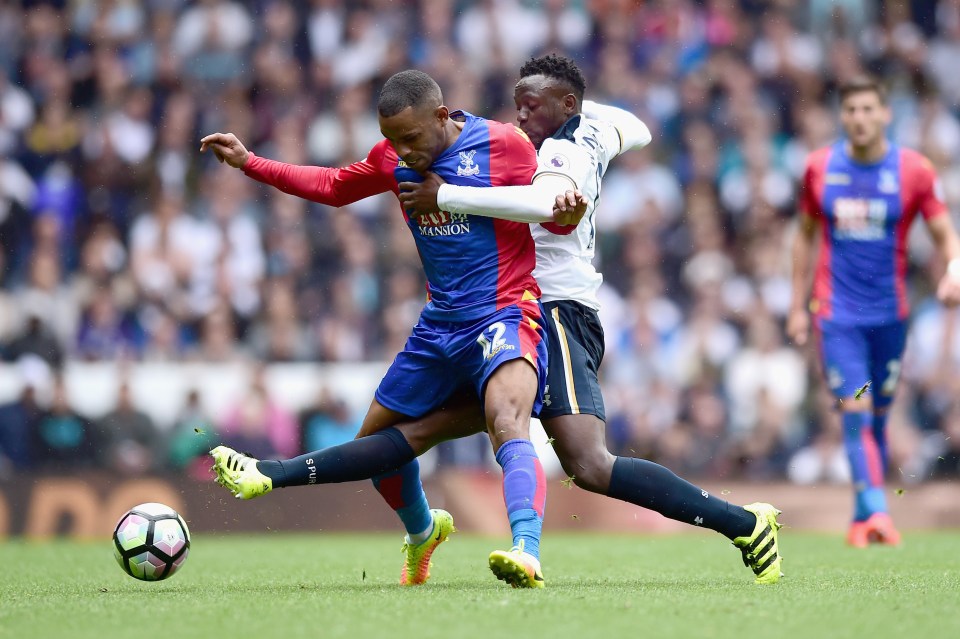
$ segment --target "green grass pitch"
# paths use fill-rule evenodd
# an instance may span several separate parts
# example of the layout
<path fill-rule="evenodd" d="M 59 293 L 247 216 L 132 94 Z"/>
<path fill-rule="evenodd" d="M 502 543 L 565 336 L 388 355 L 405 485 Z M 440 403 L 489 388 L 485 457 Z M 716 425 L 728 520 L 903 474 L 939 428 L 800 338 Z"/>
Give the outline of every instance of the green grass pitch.
<path fill-rule="evenodd" d="M 737 551 L 717 535 L 704 532 L 667 537 L 548 534 L 543 547 L 546 591 L 513 591 L 494 579 L 486 567 L 486 555 L 505 541 L 457 534 L 435 554 L 432 582 L 422 588 L 406 589 L 396 585 L 401 559 L 399 535 L 331 535 L 195 536 L 190 558 L 180 573 L 164 583 L 140 583 L 126 576 L 114 562 L 109 543 L 0 543 L 0 639 L 148 639 L 155 638 L 252 639 L 402 638 L 597 637 L 729 637 L 737 639 L 803 637 L 857 638 L 960 637 L 960 533 L 907 533 L 904 548 L 847 549 L 839 536 L 784 532 L 780 538 L 787 576 L 777 586 L 755 586 Z"/>

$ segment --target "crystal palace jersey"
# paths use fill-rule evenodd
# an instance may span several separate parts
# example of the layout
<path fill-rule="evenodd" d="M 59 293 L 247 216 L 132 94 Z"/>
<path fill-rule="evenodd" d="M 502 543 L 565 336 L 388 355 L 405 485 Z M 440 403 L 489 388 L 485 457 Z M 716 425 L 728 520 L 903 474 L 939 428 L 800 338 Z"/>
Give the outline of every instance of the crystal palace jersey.
<path fill-rule="evenodd" d="M 813 290 L 811 309 L 817 316 L 852 325 L 883 324 L 906 318 L 909 312 L 905 280 L 907 266 L 906 245 L 907 233 L 918 212 L 928 219 L 946 213 L 932 165 L 921 154 L 891 144 L 887 155 L 876 163 L 867 165 L 855 163 L 847 154 L 844 141 L 814 152 L 809 158 L 802 185 L 801 212 L 820 220 L 822 234 Z"/>
<path fill-rule="evenodd" d="M 538 153 L 539 163 L 537 174 L 559 174 L 569 178 L 573 187 L 581 191 L 588 203 L 585 216 L 574 232 L 566 235 L 556 234 L 539 225 L 531 227 L 537 247 L 537 264 L 535 275 L 543 293 L 543 301 L 574 300 L 595 310 L 600 309 L 597 292 L 603 277 L 595 268 L 592 262 L 595 252 L 595 209 L 600 194 L 601 180 L 611 160 L 622 151 L 621 135 L 613 124 L 576 115 L 552 136 L 544 141 Z"/>
<path fill-rule="evenodd" d="M 428 281 L 429 300 L 422 314 L 434 320 L 457 322 L 478 319 L 524 299 L 537 299 L 540 293 L 532 274 L 536 259 L 529 224 L 476 216 L 439 212 L 418 219 L 403 212 L 418 248 Z M 340 169 L 293 166 L 252 155 L 244 168 L 246 175 L 291 194 L 332 206 L 342 206 L 369 196 L 388 191 L 398 194 L 399 182 L 420 182 L 423 178 L 402 161 L 391 144 L 384 139 L 372 149 L 365 160 Z M 486 120 L 461 111 L 450 116 L 465 123 L 456 141 L 437 158 L 430 169 L 450 184 L 478 187 L 528 185 L 537 167 L 536 152 L 527 137 L 514 126 Z"/>

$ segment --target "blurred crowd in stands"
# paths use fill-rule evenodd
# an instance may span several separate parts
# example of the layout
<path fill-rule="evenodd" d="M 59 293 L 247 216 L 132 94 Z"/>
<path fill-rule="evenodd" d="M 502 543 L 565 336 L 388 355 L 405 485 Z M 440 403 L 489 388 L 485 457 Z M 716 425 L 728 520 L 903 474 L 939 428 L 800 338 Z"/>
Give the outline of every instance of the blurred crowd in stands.
<path fill-rule="evenodd" d="M 930 157 L 940 173 L 951 212 L 960 210 L 960 0 L 60 0 L 0 1 L 0 353 L 6 362 L 39 357 L 56 373 L 68 361 L 328 362 L 389 360 L 402 347 L 424 301 L 424 281 L 416 250 L 392 196 L 376 197 L 336 210 L 275 192 L 197 152 L 203 133 L 231 130 L 259 155 L 299 164 L 341 165 L 361 159 L 380 136 L 375 110 L 378 88 L 392 73 L 413 66 L 437 78 L 448 106 L 513 122 L 512 89 L 520 64 L 531 55 L 557 50 L 576 59 L 586 73 L 589 97 L 629 109 L 646 121 L 655 136 L 650 148 L 618 158 L 606 176 L 598 212 L 598 262 L 606 278 L 602 293 L 607 350 L 603 368 L 611 450 L 653 459 L 688 477 L 839 481 L 848 478 L 838 421 L 830 416 L 814 353 L 788 345 L 782 329 L 790 298 L 790 259 L 798 183 L 807 153 L 836 138 L 836 82 L 866 70 L 888 81 L 894 118 L 890 137 Z M 177 424 L 155 424 L 121 391 L 116 409 L 103 417 L 76 415 L 56 382 L 49 399 L 38 406 L 29 387 L 0 410 L 0 459 L 27 468 L 81 459 L 129 471 L 184 466 L 211 441 L 224 439 L 267 458 L 350 439 L 360 419 L 332 395 L 299 417 L 277 405 L 260 386 L 226 415 L 204 415 L 195 393 L 186 399 Z M 909 254 L 914 319 L 890 431 L 893 472 L 906 481 L 960 474 L 960 316 L 931 300 L 931 281 L 943 268 L 919 224 Z M 483 463 L 484 444 L 451 444 L 440 457 L 456 464 Z"/>

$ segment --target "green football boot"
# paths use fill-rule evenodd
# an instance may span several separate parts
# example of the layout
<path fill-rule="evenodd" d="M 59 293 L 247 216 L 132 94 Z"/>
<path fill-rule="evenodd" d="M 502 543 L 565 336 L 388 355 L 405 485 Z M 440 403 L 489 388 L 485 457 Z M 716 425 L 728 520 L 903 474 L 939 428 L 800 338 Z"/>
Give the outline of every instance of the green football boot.
<path fill-rule="evenodd" d="M 217 483 L 226 488 L 238 499 L 248 500 L 266 494 L 273 489 L 272 480 L 258 471 L 256 459 L 222 445 L 214 448 L 209 453 L 214 459 L 213 469 L 217 476 Z"/>
<path fill-rule="evenodd" d="M 450 534 L 456 531 L 452 516 L 449 512 L 439 509 L 432 509 L 431 513 L 433 520 L 433 529 L 431 535 L 425 540 L 418 544 L 412 544 L 407 535 L 402 549 L 406 556 L 399 583 L 406 586 L 420 585 L 426 583 L 430 576 L 431 559 L 432 555 L 439 545 L 448 539 Z"/>
<path fill-rule="evenodd" d="M 783 525 L 777 522 L 777 517 L 782 512 L 771 505 L 766 503 L 754 503 L 744 506 L 744 509 L 754 514 L 758 520 L 751 535 L 735 538 L 732 543 L 742 552 L 744 564 L 753 571 L 756 576 L 755 583 L 760 584 L 772 584 L 778 582 L 783 575 L 781 571 L 782 557 L 779 552 L 778 541 L 778 531 Z"/>

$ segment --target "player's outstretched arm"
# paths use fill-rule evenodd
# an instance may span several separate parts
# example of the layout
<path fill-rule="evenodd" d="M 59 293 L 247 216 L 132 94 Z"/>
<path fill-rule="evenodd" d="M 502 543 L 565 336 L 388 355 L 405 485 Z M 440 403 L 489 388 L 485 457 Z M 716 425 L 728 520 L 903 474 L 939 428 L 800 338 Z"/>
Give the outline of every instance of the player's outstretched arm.
<path fill-rule="evenodd" d="M 652 138 L 650 131 L 644 122 L 628 111 L 615 107 L 594 102 L 590 100 L 584 100 L 582 104 L 582 114 L 591 119 L 608 122 L 614 125 L 620 133 L 622 142 L 620 153 L 630 150 L 642 148 L 649 144 Z"/>
<path fill-rule="evenodd" d="M 221 163 L 225 162 L 235 168 L 243 168 L 247 162 L 250 154 L 237 137 L 232 133 L 221 133 L 217 132 L 206 136 L 201 139 L 200 153 L 210 149 Z"/>
<path fill-rule="evenodd" d="M 792 300 L 786 327 L 788 336 L 797 346 L 804 346 L 808 339 L 810 324 L 808 305 L 810 282 L 809 270 L 814 247 L 817 228 L 819 224 L 816 218 L 806 214 L 801 214 L 792 249 L 792 262 L 793 266 L 792 281 Z"/>
<path fill-rule="evenodd" d="M 948 306 L 955 306 L 960 304 L 960 239 L 951 222 L 949 214 L 944 213 L 926 220 L 927 225 L 934 243 L 947 262 L 947 267 L 937 286 L 937 296 L 940 302 Z"/>
<path fill-rule="evenodd" d="M 220 161 L 242 170 L 247 176 L 292 195 L 331 206 L 343 206 L 364 198 L 391 190 L 392 186 L 381 170 L 384 145 L 376 145 L 365 160 L 340 168 L 295 165 L 259 157 L 246 149 L 233 133 L 215 133 L 202 137 L 200 151 L 211 150 Z"/>
<path fill-rule="evenodd" d="M 565 197 L 565 192 L 575 186 L 569 178 L 559 175 L 540 175 L 533 184 L 522 186 L 468 187 L 448 184 L 433 173 L 428 173 L 422 183 L 404 182 L 399 184 L 400 200 L 408 213 L 419 216 L 434 213 L 440 210 L 456 213 L 498 218 L 513 221 L 531 223 L 554 222 L 554 209 L 558 197 Z M 568 215 L 570 211 L 564 210 L 563 214 Z"/>

